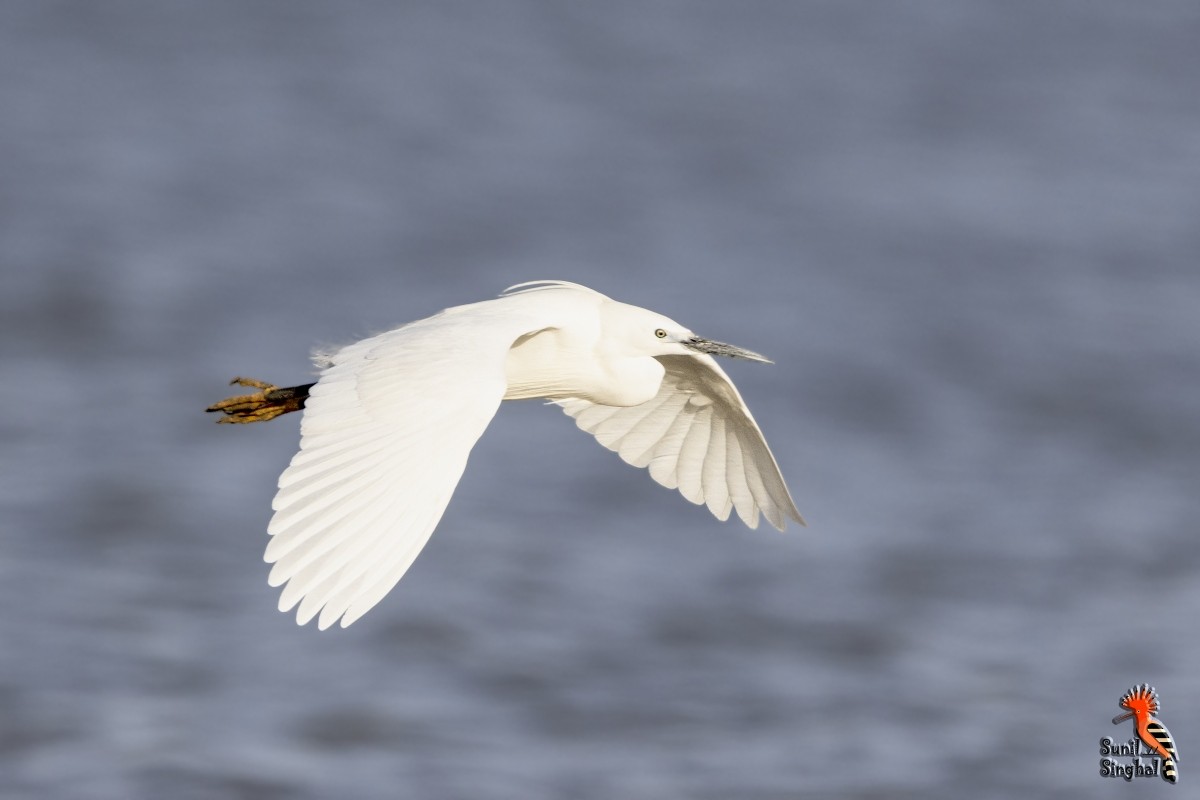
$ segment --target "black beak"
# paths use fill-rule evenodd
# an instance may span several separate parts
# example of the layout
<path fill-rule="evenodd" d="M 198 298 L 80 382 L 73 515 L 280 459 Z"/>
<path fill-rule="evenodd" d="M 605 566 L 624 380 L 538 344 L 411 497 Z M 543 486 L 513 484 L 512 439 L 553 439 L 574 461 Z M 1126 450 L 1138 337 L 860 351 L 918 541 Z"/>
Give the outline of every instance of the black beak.
<path fill-rule="evenodd" d="M 687 347 L 698 352 L 714 356 L 720 356 L 743 359 L 765 363 L 773 363 L 771 360 L 755 352 L 724 343 L 697 337 L 693 337 L 681 342 Z"/>

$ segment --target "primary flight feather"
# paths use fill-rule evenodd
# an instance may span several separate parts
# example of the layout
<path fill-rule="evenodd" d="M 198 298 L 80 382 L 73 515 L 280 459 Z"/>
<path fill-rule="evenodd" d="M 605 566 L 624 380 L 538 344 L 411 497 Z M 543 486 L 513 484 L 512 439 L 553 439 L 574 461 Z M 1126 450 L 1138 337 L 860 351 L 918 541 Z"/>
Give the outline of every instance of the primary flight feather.
<path fill-rule="evenodd" d="M 651 478 L 725 520 L 734 510 L 748 527 L 757 527 L 760 514 L 781 531 L 789 518 L 803 524 L 773 456 L 744 401 L 712 355 L 767 361 L 756 353 L 699 337 L 663 315 L 616 301 L 580 285 L 558 281 L 538 281 L 512 287 L 496 299 L 453 308 L 353 344 L 320 359 L 322 370 L 315 384 L 284 388 L 240 378 L 234 382 L 262 390 L 216 403 L 207 410 L 226 413 L 221 422 L 256 422 L 303 408 L 300 449 L 280 477 L 264 560 L 273 563 L 268 582 L 282 588 L 279 610 L 296 608 L 300 625 L 317 616 L 319 629 L 353 623 L 389 593 L 416 558 L 440 519 L 465 468 L 469 453 L 504 399 L 545 398 L 559 405 L 580 427 L 633 466 L 648 468 Z"/>

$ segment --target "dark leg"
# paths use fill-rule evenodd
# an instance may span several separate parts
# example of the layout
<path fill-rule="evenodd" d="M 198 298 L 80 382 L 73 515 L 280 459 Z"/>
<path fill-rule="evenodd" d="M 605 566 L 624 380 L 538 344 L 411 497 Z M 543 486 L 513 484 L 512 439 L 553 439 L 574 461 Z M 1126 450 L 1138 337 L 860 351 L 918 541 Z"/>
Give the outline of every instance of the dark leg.
<path fill-rule="evenodd" d="M 283 414 L 303 409 L 310 390 L 315 383 L 283 388 L 257 380 L 238 377 L 232 380 L 230 385 L 240 385 L 261 389 L 256 393 L 231 397 L 207 407 L 206 412 L 221 412 L 226 415 L 216 421 L 220 423 L 247 423 L 267 421 Z"/>

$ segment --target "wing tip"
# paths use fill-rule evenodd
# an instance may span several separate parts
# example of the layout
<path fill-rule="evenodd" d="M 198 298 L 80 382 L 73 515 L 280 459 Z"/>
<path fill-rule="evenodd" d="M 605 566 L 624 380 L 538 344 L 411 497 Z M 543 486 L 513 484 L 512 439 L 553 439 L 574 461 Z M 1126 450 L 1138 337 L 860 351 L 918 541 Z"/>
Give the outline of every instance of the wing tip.
<path fill-rule="evenodd" d="M 786 533 L 788 528 L 788 519 L 789 519 L 800 527 L 804 528 L 808 527 L 807 523 L 801 516 L 789 516 L 789 518 L 782 519 L 779 523 L 771 522 L 772 526 L 781 533 Z"/>

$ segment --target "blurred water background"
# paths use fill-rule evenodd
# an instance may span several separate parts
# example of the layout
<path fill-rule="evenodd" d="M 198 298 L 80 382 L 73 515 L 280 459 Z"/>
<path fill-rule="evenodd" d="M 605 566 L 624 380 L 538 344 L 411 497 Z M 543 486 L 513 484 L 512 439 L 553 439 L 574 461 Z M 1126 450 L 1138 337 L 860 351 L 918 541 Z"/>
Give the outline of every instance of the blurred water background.
<path fill-rule="evenodd" d="M 1099 777 L 1099 738 L 1133 734 L 1110 723 L 1122 691 L 1143 680 L 1158 686 L 1189 785 L 1200 738 L 1200 549 L 1200 7 L 1191 2 L 601 2 L 11 2 L 0 4 L 0 788 L 3 798 L 496 798 L 1126 798 L 1131 787 Z M 783 534 L 720 523 L 605 452 L 561 414 L 536 403 L 506 405 L 482 441 L 430 546 L 390 597 L 350 630 L 320 633 L 278 613 L 261 558 L 274 481 L 297 445 L 297 418 L 246 428 L 217 427 L 202 412 L 235 373 L 294 383 L 311 375 L 306 353 L 539 278 L 569 279 L 667 314 L 706 335 L 767 353 L 777 364 L 728 367 L 766 432 L 810 526 Z M 1142 779 L 1144 796 L 1180 790 Z"/>

